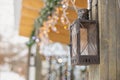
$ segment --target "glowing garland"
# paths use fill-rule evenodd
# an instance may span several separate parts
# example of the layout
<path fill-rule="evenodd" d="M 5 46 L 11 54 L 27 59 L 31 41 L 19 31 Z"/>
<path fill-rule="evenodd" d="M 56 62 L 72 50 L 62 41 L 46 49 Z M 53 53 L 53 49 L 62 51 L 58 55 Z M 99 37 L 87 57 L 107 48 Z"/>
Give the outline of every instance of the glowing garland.
<path fill-rule="evenodd" d="M 45 2 L 45 6 L 40 12 L 40 16 L 35 20 L 34 24 L 34 28 L 31 34 L 29 41 L 27 42 L 27 46 L 30 47 L 36 42 L 36 36 L 35 38 L 36 34 L 36 30 L 40 30 L 38 29 L 43 26 L 43 22 L 46 21 L 47 21 L 48 17 L 51 16 L 54 11 L 55 11 L 56 7 L 60 6 L 61 5 L 61 1 L 63 0 L 46 0 Z"/>

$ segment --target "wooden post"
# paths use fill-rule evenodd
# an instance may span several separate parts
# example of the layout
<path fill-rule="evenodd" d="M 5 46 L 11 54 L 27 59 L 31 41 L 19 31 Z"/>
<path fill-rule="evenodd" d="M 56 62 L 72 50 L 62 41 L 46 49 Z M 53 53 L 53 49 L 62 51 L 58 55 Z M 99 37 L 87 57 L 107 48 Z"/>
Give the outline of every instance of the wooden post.
<path fill-rule="evenodd" d="M 117 62 L 116 61 L 117 70 L 116 68 L 117 74 L 117 79 L 115 80 L 120 80 L 120 34 L 119 36 L 120 30 L 120 0 L 116 0 L 116 6 L 117 4 L 116 8 L 116 12 L 117 10 L 116 15 L 117 20 L 116 25 L 116 37 L 117 35 L 116 40 L 117 38 L 116 42 L 117 48 L 117 53 L 116 51 L 117 55 L 116 53 L 117 57 L 117 60 L 116 58 Z"/>
<path fill-rule="evenodd" d="M 42 79 L 41 71 L 42 65 L 40 57 L 40 55 L 37 50 L 36 55 L 36 61 L 35 59 L 36 65 L 36 80 L 41 80 L 39 79 L 43 80 Z"/>
<path fill-rule="evenodd" d="M 31 48 L 32 47 L 28 47 L 28 57 L 27 70 L 27 75 L 26 79 L 29 80 L 29 73 L 30 71 L 29 70 L 30 60 Z"/>
<path fill-rule="evenodd" d="M 39 49 L 39 45 L 37 43 L 36 52 L 36 61 L 35 59 L 36 67 L 36 80 L 43 80 L 43 77 L 41 73 L 42 68 L 42 64 L 41 61 L 42 63 L 40 56 Z"/>
<path fill-rule="evenodd" d="M 100 80 L 99 75 L 99 65 L 90 65 L 89 68 L 89 79 L 87 80 Z"/>
<path fill-rule="evenodd" d="M 52 67 L 52 56 L 50 56 L 49 59 L 49 69 L 48 69 L 49 71 L 48 76 L 49 74 L 48 80 L 52 80 L 51 79 Z"/>
<path fill-rule="evenodd" d="M 116 61 L 117 63 L 116 58 L 117 58 L 116 51 L 116 36 L 117 38 L 116 31 L 116 0 L 101 0 L 100 3 L 102 5 L 98 6 L 102 8 L 98 11 L 102 12 L 99 14 L 101 15 L 100 20 L 100 28 L 101 32 L 100 30 L 101 34 L 100 32 L 101 38 L 100 37 L 101 41 L 101 50 L 100 48 L 101 53 L 101 57 L 100 60 L 101 58 L 100 71 L 100 79 L 103 80 L 116 80 L 116 74 L 117 76 L 116 72 L 117 74 L 116 69 L 116 64 L 117 66 Z"/>
<path fill-rule="evenodd" d="M 100 37 L 100 65 L 94 65 L 90 66 L 90 71 L 89 80 L 120 80 L 120 61 L 119 63 L 120 59 L 120 34 L 119 36 L 120 30 L 120 9 L 118 5 L 118 1 L 120 0 L 98 0 L 99 6 L 99 21 Z"/>

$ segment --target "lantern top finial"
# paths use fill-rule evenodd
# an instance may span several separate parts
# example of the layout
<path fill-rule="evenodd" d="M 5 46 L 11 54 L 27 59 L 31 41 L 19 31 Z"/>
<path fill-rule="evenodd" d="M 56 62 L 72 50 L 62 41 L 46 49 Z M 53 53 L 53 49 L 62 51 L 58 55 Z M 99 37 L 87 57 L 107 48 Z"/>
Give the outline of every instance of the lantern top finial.
<path fill-rule="evenodd" d="M 78 18 L 82 20 L 88 20 L 89 18 L 89 17 L 88 14 L 89 16 L 88 11 L 89 13 L 88 9 L 79 9 L 78 12 Z"/>

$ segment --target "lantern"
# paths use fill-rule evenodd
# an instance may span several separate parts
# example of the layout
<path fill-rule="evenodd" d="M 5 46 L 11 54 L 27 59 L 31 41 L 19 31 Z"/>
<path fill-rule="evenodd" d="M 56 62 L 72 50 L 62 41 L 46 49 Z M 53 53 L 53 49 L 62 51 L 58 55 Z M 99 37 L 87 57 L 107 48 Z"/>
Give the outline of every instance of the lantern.
<path fill-rule="evenodd" d="M 79 10 L 78 11 L 78 19 L 76 19 L 70 27 L 70 45 L 71 43 L 70 49 L 72 64 L 77 65 L 85 65 L 94 64 L 98 64 L 100 63 L 99 56 L 99 41 L 98 28 L 97 21 L 95 20 L 89 20 L 88 17 L 88 10 L 86 9 L 81 9 Z"/>

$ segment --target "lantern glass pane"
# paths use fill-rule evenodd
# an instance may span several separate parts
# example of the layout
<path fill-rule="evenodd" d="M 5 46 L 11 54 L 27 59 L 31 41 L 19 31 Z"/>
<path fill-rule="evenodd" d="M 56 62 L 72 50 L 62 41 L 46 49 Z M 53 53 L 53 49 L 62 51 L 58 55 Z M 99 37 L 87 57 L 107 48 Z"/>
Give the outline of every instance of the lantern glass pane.
<path fill-rule="evenodd" d="M 72 55 L 74 58 L 77 54 L 77 30 L 75 26 L 73 26 L 72 29 Z"/>
<path fill-rule="evenodd" d="M 87 29 L 85 28 L 80 28 L 80 51 L 81 55 L 88 55 L 88 42 L 87 33 Z"/>
<path fill-rule="evenodd" d="M 90 24 L 83 28 L 80 28 L 80 54 L 83 55 L 97 55 L 97 31 L 96 33 L 97 29 L 96 24 L 91 24 L 93 23 Z"/>
<path fill-rule="evenodd" d="M 97 34 L 97 29 L 96 24 L 91 24 L 90 26 L 89 24 L 88 32 L 89 36 L 88 37 L 88 51 L 89 55 L 97 55 L 98 51 L 97 48 L 98 44 L 97 40 L 98 42 L 97 37 L 98 37 Z"/>

